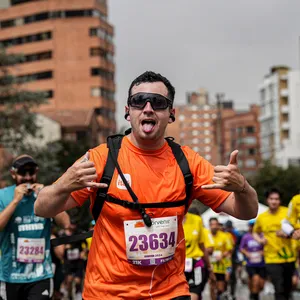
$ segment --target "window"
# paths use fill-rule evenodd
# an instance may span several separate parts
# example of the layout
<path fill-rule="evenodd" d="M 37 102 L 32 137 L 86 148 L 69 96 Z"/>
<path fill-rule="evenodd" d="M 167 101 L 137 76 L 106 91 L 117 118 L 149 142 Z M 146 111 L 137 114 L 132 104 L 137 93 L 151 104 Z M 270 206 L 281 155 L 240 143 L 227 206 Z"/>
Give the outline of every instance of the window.
<path fill-rule="evenodd" d="M 193 136 L 197 136 L 199 134 L 198 130 L 193 130 L 192 133 Z"/>
<path fill-rule="evenodd" d="M 48 32 L 44 32 L 33 35 L 22 36 L 20 37 L 9 39 L 4 40 L 0 40 L 0 45 L 4 46 L 2 47 L 7 47 L 19 45 L 28 43 L 40 41 L 44 40 L 48 40 L 52 38 L 52 34 L 49 30 Z"/>
<path fill-rule="evenodd" d="M 196 153 L 197 152 L 199 151 L 199 147 L 193 147 L 193 149 Z"/>
<path fill-rule="evenodd" d="M 10 2 L 12 6 L 15 5 L 24 3 L 28 2 L 32 2 L 37 1 L 39 0 L 11 0 Z"/>
<path fill-rule="evenodd" d="M 211 147 L 209 146 L 205 146 L 205 148 L 204 148 L 206 152 L 207 152 L 211 151 Z"/>
<path fill-rule="evenodd" d="M 24 24 L 28 24 L 30 23 L 42 21 L 46 20 L 50 18 L 50 14 L 47 12 L 42 12 L 44 13 L 40 13 L 24 17 Z"/>
<path fill-rule="evenodd" d="M 256 137 L 245 137 L 243 140 L 244 143 L 247 144 L 256 144 L 257 140 L 256 141 Z"/>
<path fill-rule="evenodd" d="M 288 165 L 291 166 L 295 166 L 300 167 L 300 159 L 298 158 L 289 158 L 288 161 Z"/>
<path fill-rule="evenodd" d="M 52 51 L 47 51 L 43 52 L 37 53 L 26 55 L 24 57 L 24 61 L 20 62 L 23 63 L 32 62 L 37 61 L 51 59 L 52 57 Z"/>
<path fill-rule="evenodd" d="M 96 87 L 92 87 L 94 88 L 91 88 L 91 96 L 96 97 L 100 97 L 100 88 Z"/>
<path fill-rule="evenodd" d="M 198 144 L 199 143 L 199 139 L 197 138 L 193 138 L 192 141 L 193 144 Z"/>
<path fill-rule="evenodd" d="M 205 113 L 204 116 L 205 119 L 209 119 L 209 117 L 210 117 L 208 113 Z"/>
<path fill-rule="evenodd" d="M 210 125 L 210 123 L 208 122 L 204 122 L 204 127 L 209 127 Z"/>
<path fill-rule="evenodd" d="M 15 26 L 15 20 L 11 19 L 12 20 L 7 20 L 0 22 L 0 28 L 2 28 L 2 29 L 11 27 Z"/>
<path fill-rule="evenodd" d="M 100 92 L 101 96 L 109 100 L 114 100 L 114 92 L 111 91 L 104 88 L 100 88 Z"/>
<path fill-rule="evenodd" d="M 185 116 L 183 115 L 179 115 L 179 121 L 184 121 L 185 120 Z"/>
<path fill-rule="evenodd" d="M 91 71 L 91 76 L 99 76 L 109 80 L 114 80 L 114 73 L 103 69 L 101 68 L 92 68 Z"/>
<path fill-rule="evenodd" d="M 104 20 L 108 19 L 106 15 L 100 11 L 96 10 L 86 9 L 88 10 L 76 10 L 58 11 L 44 12 L 26 16 L 20 18 L 7 20 L 3 20 L 0 24 L 0 28 L 6 28 L 23 25 L 24 24 L 28 24 L 36 22 L 44 21 L 50 19 L 64 18 L 81 17 L 96 17 Z M 28 0 L 19 0 L 14 2 L 18 3 L 16 4 L 27 2 L 32 2 Z M 112 42 L 113 36 L 107 33 L 107 40 Z"/>
<path fill-rule="evenodd" d="M 212 159 L 211 158 L 211 155 L 207 154 L 206 156 L 205 154 L 205 159 L 208 160 Z"/>
<path fill-rule="evenodd" d="M 198 115 L 197 117 L 197 114 L 192 114 L 192 119 L 197 119 Z"/>
<path fill-rule="evenodd" d="M 90 48 L 90 56 L 99 56 L 107 60 L 108 61 L 113 62 L 114 60 L 113 54 L 112 54 L 109 52 L 99 47 L 94 47 L 96 48 Z"/>
<path fill-rule="evenodd" d="M 209 138 L 205 138 L 204 141 L 205 144 L 209 144 L 211 141 L 211 139 Z"/>
<path fill-rule="evenodd" d="M 245 162 L 245 166 L 248 167 L 255 167 L 256 165 L 256 160 L 252 159 L 247 159 Z"/>
<path fill-rule="evenodd" d="M 243 132 L 243 127 L 238 127 L 237 129 L 237 133 L 240 134 L 244 133 Z"/>
<path fill-rule="evenodd" d="M 251 126 L 247 126 L 246 128 L 246 132 L 249 133 L 254 133 L 255 131 L 255 127 Z"/>
<path fill-rule="evenodd" d="M 104 40 L 106 39 L 106 36 L 107 34 L 105 30 L 101 28 L 90 28 L 90 36 L 96 36 Z"/>
<path fill-rule="evenodd" d="M 65 16 L 66 18 L 77 17 L 81 17 L 92 16 L 92 10 L 67 10 L 69 11 L 65 11 Z"/>
<path fill-rule="evenodd" d="M 249 149 L 248 150 L 248 155 L 255 155 L 256 153 L 256 149 L 255 148 L 251 148 Z"/>
<path fill-rule="evenodd" d="M 22 83 L 35 81 L 49 79 L 53 77 L 53 72 L 51 71 L 44 71 L 46 72 L 41 72 L 29 74 L 18 76 L 17 77 L 18 82 Z"/>
<path fill-rule="evenodd" d="M 207 135 L 211 134 L 210 133 L 210 130 L 204 130 L 204 134 Z"/>

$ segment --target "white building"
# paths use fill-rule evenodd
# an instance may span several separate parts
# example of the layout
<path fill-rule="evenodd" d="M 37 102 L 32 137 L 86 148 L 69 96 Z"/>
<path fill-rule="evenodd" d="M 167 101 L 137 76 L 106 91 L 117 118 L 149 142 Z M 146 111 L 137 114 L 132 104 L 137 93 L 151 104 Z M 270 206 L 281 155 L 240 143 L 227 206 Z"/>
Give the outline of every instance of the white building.
<path fill-rule="evenodd" d="M 259 87 L 261 111 L 260 119 L 261 125 L 261 150 L 262 160 L 269 160 L 275 164 L 285 168 L 291 165 L 296 165 L 300 166 L 300 127 L 299 123 L 300 113 L 300 72 L 297 70 L 291 70 L 285 66 L 271 67 L 271 72 L 265 77 L 263 82 Z"/>

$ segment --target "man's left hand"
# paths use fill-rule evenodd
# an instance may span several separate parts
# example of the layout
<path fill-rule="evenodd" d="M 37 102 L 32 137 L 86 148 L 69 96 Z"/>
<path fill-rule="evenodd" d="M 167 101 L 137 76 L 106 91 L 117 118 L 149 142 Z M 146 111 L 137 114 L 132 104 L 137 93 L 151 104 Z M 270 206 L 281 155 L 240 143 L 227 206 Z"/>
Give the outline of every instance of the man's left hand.
<path fill-rule="evenodd" d="M 276 232 L 276 236 L 279 237 L 284 238 L 288 238 L 288 235 L 281 230 L 279 230 Z"/>
<path fill-rule="evenodd" d="M 292 235 L 292 238 L 296 240 L 300 240 L 300 229 L 298 229 L 294 231 Z"/>
<path fill-rule="evenodd" d="M 214 189 L 220 189 L 232 192 L 237 192 L 242 191 L 245 183 L 245 179 L 241 174 L 238 167 L 238 162 L 237 158 L 238 154 L 238 150 L 234 150 L 231 154 L 229 163 L 227 166 L 221 165 L 214 167 L 214 174 L 212 179 L 214 184 L 203 185 L 202 188 L 207 190 Z"/>

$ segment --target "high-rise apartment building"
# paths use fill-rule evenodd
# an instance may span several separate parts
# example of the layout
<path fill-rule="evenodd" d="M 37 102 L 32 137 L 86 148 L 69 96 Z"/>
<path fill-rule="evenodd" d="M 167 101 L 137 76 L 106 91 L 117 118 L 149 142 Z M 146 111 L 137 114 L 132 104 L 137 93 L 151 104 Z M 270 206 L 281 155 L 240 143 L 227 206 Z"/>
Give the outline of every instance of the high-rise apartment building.
<path fill-rule="evenodd" d="M 178 143 L 189 146 L 191 148 L 213 164 L 220 164 L 220 146 L 217 142 L 218 120 L 222 114 L 232 111 L 232 105 L 221 105 L 219 110 L 217 104 L 210 104 L 208 92 L 204 89 L 200 89 L 199 91 L 187 93 L 187 102 L 188 104 L 175 107 L 176 113 L 176 121 L 167 127 L 167 135 L 173 136 Z"/>
<path fill-rule="evenodd" d="M 260 142 L 259 135 L 260 131 L 259 120 L 259 107 L 255 105 L 251 105 L 250 110 L 240 112 L 235 110 L 233 101 L 225 100 L 224 94 L 217 94 L 216 104 L 210 104 L 207 91 L 202 89 L 197 92 L 187 93 L 187 100 L 188 104 L 175 107 L 176 113 L 176 121 L 167 127 L 167 135 L 174 137 L 176 141 L 182 145 L 186 145 L 190 147 L 214 165 L 220 164 L 227 165 L 229 162 L 230 153 L 235 149 L 239 149 L 239 167 L 245 176 L 250 176 L 254 174 L 260 164 Z"/>
<path fill-rule="evenodd" d="M 264 77 L 263 83 L 259 86 L 260 97 L 261 113 L 260 119 L 261 125 L 261 155 L 263 160 L 269 160 L 273 163 L 280 166 L 285 167 L 292 165 L 300 166 L 300 128 L 299 124 L 300 106 L 299 102 L 300 96 L 300 72 L 297 70 L 291 70 L 287 67 L 283 66 L 276 66 L 271 68 L 270 73 Z"/>
<path fill-rule="evenodd" d="M 4 46 L 8 53 L 24 53 L 24 62 L 16 66 L 12 70 L 24 87 L 30 90 L 37 90 L 46 92 L 48 96 L 48 104 L 41 106 L 37 111 L 57 120 L 61 120 L 62 127 L 67 126 L 68 122 L 64 122 L 63 114 L 74 116 L 73 128 L 81 128 L 79 132 L 72 132 L 77 136 L 85 136 L 86 118 L 79 118 L 80 111 L 84 111 L 85 115 L 95 115 L 98 125 L 96 132 L 98 142 L 105 141 L 106 136 L 116 131 L 115 112 L 115 91 L 114 74 L 115 70 L 114 59 L 114 48 L 113 41 L 114 31 L 107 19 L 107 5 L 106 0 L 1 0 L 0 19 L 0 45 Z M 70 137 L 70 132 L 63 127 L 63 132 L 68 132 Z"/>
<path fill-rule="evenodd" d="M 222 164 L 225 165 L 229 163 L 230 155 L 235 149 L 239 150 L 238 159 L 238 164 L 241 171 L 246 177 L 254 175 L 261 163 L 260 154 L 260 134 L 259 111 L 259 106 L 255 105 L 251 105 L 249 110 L 241 112 L 236 112 L 230 116 L 222 118 L 221 138 L 222 148 Z"/>

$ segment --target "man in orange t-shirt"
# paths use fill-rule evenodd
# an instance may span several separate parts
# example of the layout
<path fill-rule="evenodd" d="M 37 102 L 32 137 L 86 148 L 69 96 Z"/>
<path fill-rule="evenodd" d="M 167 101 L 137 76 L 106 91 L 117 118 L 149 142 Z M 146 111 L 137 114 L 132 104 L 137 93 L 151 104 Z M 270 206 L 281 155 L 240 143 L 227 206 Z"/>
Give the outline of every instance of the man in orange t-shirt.
<path fill-rule="evenodd" d="M 189 288 L 184 275 L 185 259 L 185 243 L 182 223 L 185 212 L 185 206 L 162 208 L 147 208 L 146 211 L 152 222 L 150 227 L 146 227 L 139 211 L 130 209 L 111 202 L 105 201 L 100 215 L 96 223 L 87 266 L 83 296 L 84 300 L 109 299 L 155 299 L 159 300 L 176 299 L 190 299 Z M 168 144 L 164 138 L 167 125 L 175 121 L 175 110 L 173 106 L 175 89 L 165 77 L 153 72 L 145 72 L 134 80 L 130 86 L 125 118 L 131 123 L 132 132 L 123 138 L 118 157 L 120 167 L 127 181 L 141 203 L 160 203 L 184 200 L 186 196 L 185 183 L 181 170 Z M 182 150 L 186 156 L 193 178 L 193 185 L 190 200 L 197 199 L 217 212 L 221 211 L 242 219 L 251 219 L 257 215 L 258 203 L 256 192 L 240 173 L 237 164 L 237 150 L 232 152 L 228 166 L 213 166 L 190 148 L 182 146 Z M 35 205 L 35 214 L 46 217 L 50 217 L 60 212 L 82 204 L 89 198 L 93 208 L 98 188 L 108 187 L 100 181 L 108 154 L 108 149 L 106 143 L 88 151 L 84 158 L 74 163 L 56 183 L 43 189 L 40 193 Z M 115 169 L 107 194 L 112 197 L 133 202 L 119 174 Z"/>

